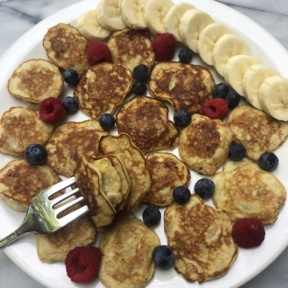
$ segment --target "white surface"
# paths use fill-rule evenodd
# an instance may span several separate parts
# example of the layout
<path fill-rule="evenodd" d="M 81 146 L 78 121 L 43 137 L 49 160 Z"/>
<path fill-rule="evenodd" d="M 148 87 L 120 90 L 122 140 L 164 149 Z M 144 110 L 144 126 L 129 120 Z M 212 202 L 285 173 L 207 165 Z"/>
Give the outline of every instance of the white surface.
<path fill-rule="evenodd" d="M 228 25 L 241 36 L 245 38 L 247 42 L 252 49 L 254 55 L 258 57 L 265 63 L 287 76 L 288 58 L 286 50 L 263 29 L 242 15 L 226 7 L 213 2 L 201 0 L 201 1 L 192 1 L 196 6 L 212 15 L 215 20 L 223 22 Z M 205 283 L 202 287 L 238 287 L 251 277 L 267 266 L 286 246 L 286 241 L 288 236 L 287 221 L 283 216 L 287 211 L 287 204 L 279 216 L 279 219 L 276 224 L 271 227 L 267 228 L 267 238 L 261 247 L 253 250 L 239 250 L 239 256 L 231 270 L 227 275 L 218 280 Z M 82 2 L 70 8 L 63 13 L 55 15 L 36 26 L 30 31 L 13 46 L 5 56 L 0 64 L 1 70 L 6 72 L 2 74 L 0 80 L 1 99 L 5 99 L 1 106 L 1 111 L 5 111 L 9 106 L 14 105 L 14 100 L 6 91 L 6 82 L 10 74 L 19 63 L 25 59 L 33 57 L 45 57 L 40 44 L 43 36 L 47 28 L 59 22 L 68 22 L 75 19 L 81 12 L 95 6 L 96 1 Z M 9 247 L 5 248 L 5 252 L 20 266 L 29 274 L 37 279 L 48 287 L 77 287 L 66 278 L 64 269 L 62 264 L 57 264 L 49 265 L 41 263 L 38 259 L 36 253 L 34 237 L 31 235 Z M 7 208 L 1 200 L 0 205 L 1 228 L 0 235 L 3 236 L 9 233 L 19 225 L 23 218 L 23 214 L 15 212 Z M 161 274 L 158 270 L 155 275 L 155 281 L 148 287 L 186 287 L 186 282 L 179 279 L 174 272 Z M 287 179 L 285 183 L 285 165 L 288 159 L 284 154 L 284 146 L 276 152 L 281 160 L 277 175 L 287 188 Z M 12 158 L 3 156 L 0 159 L 2 166 Z M 283 286 L 275 285 L 276 278 L 273 282 L 273 287 L 287 287 Z M 39 287 L 35 282 L 31 282 L 35 287 Z M 95 282 L 94 284 L 84 287 L 95 287 Z M 10 283 L 8 278 L 5 287 Z M 28 283 L 26 287 L 33 288 Z M 193 283 L 193 287 L 200 286 Z M 12 283 L 14 278 L 10 278 Z M 0 266 L 0 275 L 2 270 Z M 13 285 L 9 287 L 17 287 Z M 187 287 L 191 287 L 190 283 Z M 4 227 L 2 223 L 6 224 Z"/>

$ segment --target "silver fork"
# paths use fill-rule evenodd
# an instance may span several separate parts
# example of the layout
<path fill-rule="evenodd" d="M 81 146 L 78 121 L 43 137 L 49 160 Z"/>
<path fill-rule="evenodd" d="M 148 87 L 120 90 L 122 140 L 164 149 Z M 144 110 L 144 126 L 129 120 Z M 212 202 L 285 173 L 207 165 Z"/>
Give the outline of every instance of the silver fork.
<path fill-rule="evenodd" d="M 63 204 L 63 205 L 56 207 L 56 205 L 73 196 L 79 191 L 79 188 L 75 188 L 71 187 L 71 190 L 51 200 L 49 198 L 58 192 L 71 186 L 76 184 L 76 177 L 71 177 L 48 188 L 43 190 L 34 198 L 29 207 L 21 226 L 12 233 L 0 240 L 0 249 L 11 243 L 24 233 L 29 232 L 35 232 L 41 234 L 49 234 L 55 232 L 81 216 L 89 212 L 89 209 L 87 205 L 81 207 L 60 218 L 58 217 L 60 213 L 70 208 L 84 200 L 84 197 L 81 196 Z"/>

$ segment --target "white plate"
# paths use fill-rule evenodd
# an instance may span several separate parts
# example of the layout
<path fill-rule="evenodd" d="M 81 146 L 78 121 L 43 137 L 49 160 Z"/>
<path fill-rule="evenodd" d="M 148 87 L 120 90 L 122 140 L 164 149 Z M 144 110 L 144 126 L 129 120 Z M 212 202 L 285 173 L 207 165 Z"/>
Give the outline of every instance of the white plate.
<path fill-rule="evenodd" d="M 284 76 L 288 78 L 288 54 L 278 41 L 261 27 L 248 18 L 228 7 L 211 0 L 185 0 L 190 2 L 200 9 L 210 14 L 215 21 L 224 23 L 244 39 L 251 49 L 253 55 L 258 58 L 265 64 L 275 69 Z M 20 38 L 1 59 L 0 66 L 1 70 L 0 87 L 1 104 L 0 109 L 0 115 L 10 107 L 24 104 L 8 94 L 6 87 L 7 81 L 14 69 L 24 60 L 34 58 L 47 58 L 42 48 L 42 40 L 48 28 L 61 22 L 68 23 L 73 23 L 81 13 L 94 8 L 98 3 L 94 0 L 82 1 L 59 12 L 39 23 Z M 215 287 L 239 287 L 255 276 L 271 263 L 285 248 L 288 242 L 288 217 L 283 216 L 288 214 L 287 203 L 282 210 L 278 220 L 274 225 L 266 226 L 266 239 L 260 247 L 248 250 L 240 249 L 235 263 L 227 274 L 219 279 L 200 284 L 202 288 Z M 41 263 L 38 259 L 35 246 L 35 236 L 30 234 L 25 236 L 3 251 L 23 270 L 46 287 L 56 288 L 80 287 L 70 281 L 66 274 L 64 265 L 60 263 L 52 264 Z M 164 272 L 156 270 L 154 277 L 148 287 L 201 287 L 196 283 L 188 283 L 172 269 Z M 16 212 L 8 208 L 0 198 L 0 236 L 3 237 L 15 230 L 21 223 L 24 217 L 23 213 Z M 283 151 L 288 148 L 287 142 L 275 152 L 280 160 L 280 164 L 275 174 L 288 189 L 287 173 L 288 167 L 288 153 Z M 160 237 L 162 244 L 166 243 L 162 224 L 156 231 Z M 1 167 L 13 159 L 9 156 L 0 155 L 0 163 Z M 81 287 L 104 287 L 98 280 L 88 285 L 81 285 Z M 199 176 L 193 173 L 192 177 L 191 190 Z M 203 64 L 200 59 L 194 58 L 193 64 Z M 217 82 L 221 80 L 216 73 L 212 70 Z M 76 120 L 81 120 L 82 114 L 78 113 Z"/>

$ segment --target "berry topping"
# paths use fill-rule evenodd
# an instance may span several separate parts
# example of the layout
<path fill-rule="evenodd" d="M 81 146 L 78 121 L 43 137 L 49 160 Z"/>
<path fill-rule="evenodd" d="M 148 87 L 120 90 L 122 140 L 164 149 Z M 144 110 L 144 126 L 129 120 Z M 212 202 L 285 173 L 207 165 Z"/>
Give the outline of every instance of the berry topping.
<path fill-rule="evenodd" d="M 68 69 L 63 72 L 62 76 L 65 82 L 70 85 L 74 85 L 73 86 L 77 84 L 79 80 L 79 76 L 76 70 L 70 69 Z"/>
<path fill-rule="evenodd" d="M 176 41 L 175 38 L 172 34 L 168 33 L 161 33 L 163 34 L 159 34 L 153 39 L 152 44 L 152 49 L 154 50 L 155 54 L 155 60 L 158 61 L 168 61 L 172 59 L 174 57 Z"/>
<path fill-rule="evenodd" d="M 279 160 L 277 156 L 272 152 L 264 152 L 260 157 L 258 162 L 260 167 L 264 170 L 270 172 L 274 171 L 278 166 L 279 162 Z"/>
<path fill-rule="evenodd" d="M 65 115 L 65 109 L 63 104 L 61 100 L 51 97 L 49 97 L 42 101 L 41 101 L 39 109 L 39 115 L 41 120 L 48 123 L 53 123 L 58 121 L 62 119 Z"/>
<path fill-rule="evenodd" d="M 143 64 L 137 65 L 139 66 L 134 67 L 133 72 L 133 76 L 135 80 L 143 81 L 147 81 L 149 79 L 150 75 L 150 71 L 147 65 Z"/>
<path fill-rule="evenodd" d="M 228 105 L 231 110 L 238 106 L 240 101 L 241 96 L 235 91 L 230 89 L 230 91 L 228 93 L 226 97 L 226 102 L 227 100 Z"/>
<path fill-rule="evenodd" d="M 183 63 L 190 63 L 192 61 L 193 53 L 191 49 L 187 48 L 183 48 L 179 51 L 178 55 L 179 61 Z"/>
<path fill-rule="evenodd" d="M 217 98 L 221 98 L 225 100 L 226 100 L 226 97 L 230 90 L 229 86 L 225 83 L 222 82 L 217 84 L 213 87 L 212 92 L 213 97 Z"/>
<path fill-rule="evenodd" d="M 112 57 L 111 52 L 108 46 L 102 42 L 97 39 L 92 39 L 88 41 L 86 53 L 88 63 L 90 67 L 91 66 L 98 64 L 96 63 L 105 62 L 112 62 Z"/>
<path fill-rule="evenodd" d="M 65 261 L 66 271 L 68 276 L 73 282 L 78 283 L 88 283 L 95 279 L 98 275 L 100 265 L 102 256 L 100 249 L 96 247 L 77 247 L 72 250 L 68 252 Z"/>
<path fill-rule="evenodd" d="M 152 257 L 156 267 L 163 269 L 167 269 L 173 266 L 175 257 L 173 252 L 169 246 L 165 245 L 160 245 L 155 247 L 152 253 Z"/>
<path fill-rule="evenodd" d="M 113 128 L 116 122 L 115 118 L 112 114 L 106 113 L 102 115 L 101 114 L 99 121 L 99 122 L 101 126 L 104 130 L 109 130 Z"/>
<path fill-rule="evenodd" d="M 202 107 L 202 110 L 205 115 L 211 119 L 223 119 L 227 116 L 229 112 L 229 108 L 228 104 L 224 99 L 220 98 L 214 98 L 209 101 L 205 102 Z"/>
<path fill-rule="evenodd" d="M 239 161 L 243 159 L 246 155 L 246 148 L 240 143 L 236 143 L 232 142 L 229 147 L 229 152 L 228 156 L 231 160 L 235 161 Z"/>
<path fill-rule="evenodd" d="M 211 179 L 207 178 L 201 178 L 195 183 L 194 188 L 194 192 L 198 195 L 203 199 L 206 199 L 211 198 L 215 191 L 215 185 L 213 181 Z"/>
<path fill-rule="evenodd" d="M 78 112 L 79 106 L 78 102 L 74 97 L 70 96 L 66 96 L 68 97 L 65 97 L 62 101 L 65 111 L 69 114 L 75 113 L 77 110 Z"/>
<path fill-rule="evenodd" d="M 24 153 L 24 157 L 26 161 L 30 164 L 34 165 L 38 165 L 45 164 L 47 161 L 47 152 L 44 146 L 39 144 L 31 144 L 25 149 Z"/>
<path fill-rule="evenodd" d="M 132 92 L 137 95 L 141 95 L 145 93 L 146 93 L 147 89 L 147 86 L 145 82 L 143 81 L 137 80 L 133 83 L 132 88 Z"/>
<path fill-rule="evenodd" d="M 181 127 L 185 127 L 189 125 L 191 122 L 191 114 L 187 110 L 181 109 L 183 110 L 178 110 L 174 115 L 174 122 L 177 126 Z"/>
<path fill-rule="evenodd" d="M 173 198 L 176 203 L 181 204 L 185 204 L 189 202 L 191 195 L 189 188 L 185 186 L 177 186 L 173 191 Z"/>
<path fill-rule="evenodd" d="M 261 221 L 255 218 L 244 218 L 235 222 L 232 229 L 232 236 L 234 240 L 237 245 L 243 248 L 250 248 L 259 246 L 264 240 L 265 236 L 265 230 L 263 225 Z"/>
<path fill-rule="evenodd" d="M 159 223 L 161 219 L 161 215 L 160 211 L 157 207 L 151 206 L 147 206 L 143 211 L 142 216 L 143 222 L 148 226 L 155 226 Z"/>

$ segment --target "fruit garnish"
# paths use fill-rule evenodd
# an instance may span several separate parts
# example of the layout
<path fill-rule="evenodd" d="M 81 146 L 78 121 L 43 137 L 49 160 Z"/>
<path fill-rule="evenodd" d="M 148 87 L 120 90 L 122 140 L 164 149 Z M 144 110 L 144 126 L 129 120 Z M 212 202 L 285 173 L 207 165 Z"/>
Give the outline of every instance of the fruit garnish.
<path fill-rule="evenodd" d="M 264 240 L 265 238 L 265 230 L 263 225 L 261 221 L 255 218 L 242 218 L 244 219 L 237 220 L 233 225 L 232 232 L 232 236 L 235 242 L 239 247 L 246 248 L 251 248 L 259 246 Z"/>
<path fill-rule="evenodd" d="M 202 110 L 205 115 L 211 119 L 224 119 L 228 114 L 230 110 L 229 109 L 228 103 L 223 99 L 221 98 L 214 98 L 206 102 L 202 105 Z"/>
<path fill-rule="evenodd" d="M 153 39 L 152 44 L 152 49 L 154 50 L 155 54 L 155 60 L 158 61 L 167 61 L 171 60 L 174 56 L 175 50 L 176 41 L 174 36 L 172 34 L 168 33 L 164 33 L 160 34 L 157 34 L 155 38 Z"/>
<path fill-rule="evenodd" d="M 90 39 L 87 45 L 86 55 L 89 66 L 93 66 L 101 62 L 112 62 L 112 57 L 111 52 L 109 48 L 106 44 L 102 42 L 97 39 Z"/>
<path fill-rule="evenodd" d="M 163 269 L 168 269 L 174 265 L 174 263 L 175 257 L 173 252 L 169 246 L 165 245 L 160 245 L 155 247 L 152 253 L 152 257 L 156 267 Z"/>
<path fill-rule="evenodd" d="M 64 71 L 62 75 L 63 78 L 66 83 L 73 86 L 77 84 L 79 80 L 79 76 L 76 70 L 70 69 L 68 69 Z"/>
<path fill-rule="evenodd" d="M 65 263 L 67 275 L 73 282 L 78 283 L 88 283 L 95 279 L 98 275 L 99 270 L 102 256 L 100 249 L 96 247 L 76 247 L 68 252 L 67 257 L 66 255 Z"/>
<path fill-rule="evenodd" d="M 62 119 L 65 115 L 65 109 L 63 104 L 61 100 L 51 97 L 49 97 L 40 102 L 39 111 L 39 115 L 41 120 L 48 123 L 53 123 L 58 121 Z"/>
<path fill-rule="evenodd" d="M 226 102 L 227 102 L 229 107 L 231 110 L 238 106 L 240 101 L 241 96 L 235 91 L 231 89 L 230 89 L 227 95 L 226 96 Z"/>
<path fill-rule="evenodd" d="M 99 122 L 101 126 L 104 130 L 109 130 L 113 128 L 116 122 L 115 118 L 112 114 L 106 113 L 102 115 L 101 114 L 99 121 Z"/>
<path fill-rule="evenodd" d="M 194 188 L 194 192 L 198 195 L 203 199 L 207 199 L 211 197 L 214 194 L 215 190 L 215 185 L 213 181 L 209 178 L 201 178 L 195 183 Z"/>
<path fill-rule="evenodd" d="M 189 202 L 191 195 L 191 193 L 188 187 L 184 186 L 177 186 L 173 191 L 173 198 L 176 203 L 181 204 L 185 204 Z"/>
<path fill-rule="evenodd" d="M 229 147 L 229 152 L 228 156 L 231 160 L 235 161 L 239 161 L 243 159 L 246 155 L 246 149 L 243 144 L 239 143 L 236 143 L 232 142 Z"/>
<path fill-rule="evenodd" d="M 176 111 L 173 118 L 176 125 L 180 127 L 187 127 L 191 122 L 191 115 L 189 111 L 183 109 Z"/>
<path fill-rule="evenodd" d="M 147 87 L 146 82 L 138 80 L 137 80 L 132 84 L 132 88 L 131 90 L 134 94 L 138 95 L 142 95 L 147 92 Z"/>
<path fill-rule="evenodd" d="M 161 218 L 161 214 L 160 209 L 154 206 L 148 206 L 143 210 L 142 214 L 142 218 L 144 223 L 148 226 L 155 226 L 160 223 Z"/>
<path fill-rule="evenodd" d="M 212 92 L 213 97 L 217 98 L 221 98 L 225 100 L 226 100 L 226 97 L 230 90 L 230 88 L 227 83 L 222 82 L 217 84 L 213 87 Z"/>
<path fill-rule="evenodd" d="M 135 67 L 134 68 L 132 72 L 135 80 L 143 81 L 147 81 L 149 79 L 150 75 L 150 71 L 147 65 L 143 64 L 141 64 Z"/>
<path fill-rule="evenodd" d="M 66 96 L 68 97 L 63 98 L 62 102 L 65 110 L 67 112 L 65 113 L 71 114 L 76 112 L 77 110 L 78 112 L 79 106 L 78 101 L 76 100 L 77 99 L 71 96 Z"/>
<path fill-rule="evenodd" d="M 47 161 L 47 152 L 44 146 L 40 144 L 31 144 L 25 149 L 24 153 L 24 157 L 26 161 L 30 164 L 34 165 L 38 165 L 45 164 Z"/>
<path fill-rule="evenodd" d="M 260 167 L 264 170 L 270 172 L 274 171 L 278 166 L 279 164 L 279 160 L 277 156 L 272 152 L 264 152 L 260 157 L 258 162 Z"/>
<path fill-rule="evenodd" d="M 192 61 L 193 53 L 194 52 L 190 49 L 188 48 L 182 48 L 178 53 L 178 57 L 180 62 L 188 64 L 189 63 Z"/>

